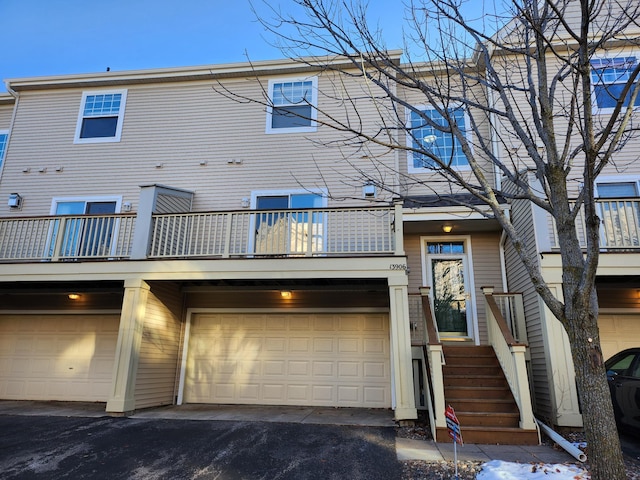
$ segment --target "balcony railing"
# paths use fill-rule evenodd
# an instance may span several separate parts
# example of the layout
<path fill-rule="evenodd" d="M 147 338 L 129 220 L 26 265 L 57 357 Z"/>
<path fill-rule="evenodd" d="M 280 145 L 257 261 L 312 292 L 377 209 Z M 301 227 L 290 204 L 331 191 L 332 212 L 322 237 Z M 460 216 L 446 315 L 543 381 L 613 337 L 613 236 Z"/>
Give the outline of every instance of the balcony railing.
<path fill-rule="evenodd" d="M 96 215 L 56 216 L 0 219 L 0 261 L 50 261 L 92 259 L 117 259 L 128 258 L 130 254 L 136 215 Z"/>
<path fill-rule="evenodd" d="M 600 247 L 605 250 L 616 251 L 631 251 L 640 250 L 640 199 L 623 198 L 619 199 L 601 199 L 597 200 L 598 215 L 601 220 L 600 233 Z M 580 241 L 583 247 L 586 247 L 586 227 L 584 211 L 580 211 L 576 221 Z M 557 233 L 554 223 L 553 228 L 552 248 L 559 248 Z"/>
<path fill-rule="evenodd" d="M 514 315 L 523 315 L 523 309 L 519 306 L 521 302 L 521 294 L 500 294 L 501 299 L 497 302 L 494 296 L 492 287 L 482 287 L 485 298 L 487 315 L 487 329 L 489 342 L 493 347 L 519 409 L 520 415 L 520 428 L 527 429 L 535 429 L 536 426 L 532 408 L 528 376 L 526 364 L 527 350 L 527 345 L 514 337 L 513 330 L 518 329 L 518 325 L 523 325 L 524 319 L 513 318 Z M 507 312 L 512 317 L 508 322 L 502 312 Z M 519 335 L 527 335 L 525 331 Z M 506 301 L 510 296 L 513 300 Z"/>
<path fill-rule="evenodd" d="M 217 258 L 277 256 L 338 256 L 394 254 L 396 243 L 394 207 L 368 208 L 214 212 L 153 215 L 149 236 L 137 236 L 136 244 L 147 245 L 146 258 Z M 49 261 L 140 258 L 132 255 L 135 230 L 141 219 L 132 214 L 94 215 L 0 218 L 0 261 Z"/>
<path fill-rule="evenodd" d="M 393 254 L 395 249 L 394 232 L 394 212 L 391 207 L 371 208 L 293 210 L 220 212 L 153 215 L 153 230 L 149 254 L 149 258 L 194 257 L 293 256 L 318 256 L 372 254 Z"/>

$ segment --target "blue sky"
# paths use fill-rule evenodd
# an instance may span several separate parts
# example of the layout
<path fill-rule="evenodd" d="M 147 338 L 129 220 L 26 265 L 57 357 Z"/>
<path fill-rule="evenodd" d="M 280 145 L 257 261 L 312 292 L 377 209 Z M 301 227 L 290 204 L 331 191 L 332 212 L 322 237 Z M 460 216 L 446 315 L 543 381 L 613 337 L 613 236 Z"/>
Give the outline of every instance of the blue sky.
<path fill-rule="evenodd" d="M 257 21 L 247 0 L 0 0 L 0 44 L 2 48 L 0 64 L 0 79 L 66 74 L 100 72 L 109 67 L 113 71 L 211 64 L 282 58 L 282 54 L 265 40 L 265 30 Z M 403 11 L 400 0 L 371 0 L 370 7 L 372 19 L 382 21 L 388 48 L 400 48 Z M 291 2 L 280 0 L 283 8 Z M 6 91 L 2 82 L 0 91 Z"/>

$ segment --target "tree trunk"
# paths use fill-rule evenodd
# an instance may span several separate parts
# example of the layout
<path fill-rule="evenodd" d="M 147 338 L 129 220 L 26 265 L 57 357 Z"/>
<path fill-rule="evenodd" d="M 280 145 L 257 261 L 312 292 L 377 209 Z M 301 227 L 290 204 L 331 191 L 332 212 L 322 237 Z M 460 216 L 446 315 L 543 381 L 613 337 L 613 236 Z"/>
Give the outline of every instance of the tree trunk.
<path fill-rule="evenodd" d="M 592 480 L 622 480 L 626 478 L 625 470 L 620 443 L 615 423 L 612 404 L 600 344 L 597 321 L 597 298 L 595 288 L 591 289 L 591 293 L 587 297 L 577 290 L 571 292 L 565 287 L 565 294 L 570 296 L 565 298 L 566 328 L 568 332 L 575 372 L 588 448 L 588 456 Z"/>

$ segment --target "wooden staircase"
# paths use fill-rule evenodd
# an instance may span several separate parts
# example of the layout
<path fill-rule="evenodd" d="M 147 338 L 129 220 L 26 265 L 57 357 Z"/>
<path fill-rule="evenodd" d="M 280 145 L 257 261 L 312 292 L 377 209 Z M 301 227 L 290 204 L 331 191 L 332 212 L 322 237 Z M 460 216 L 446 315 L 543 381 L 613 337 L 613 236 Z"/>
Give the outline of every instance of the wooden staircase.
<path fill-rule="evenodd" d="M 443 351 L 446 364 L 443 368 L 443 374 L 445 397 L 445 404 L 453 407 L 460 422 L 462 436 L 465 443 L 534 445 L 539 443 L 537 430 L 524 430 L 519 427 L 520 414 L 518 408 L 492 346 L 458 345 L 443 345 Z M 436 442 L 451 442 L 447 429 L 439 427 L 436 432 Z"/>

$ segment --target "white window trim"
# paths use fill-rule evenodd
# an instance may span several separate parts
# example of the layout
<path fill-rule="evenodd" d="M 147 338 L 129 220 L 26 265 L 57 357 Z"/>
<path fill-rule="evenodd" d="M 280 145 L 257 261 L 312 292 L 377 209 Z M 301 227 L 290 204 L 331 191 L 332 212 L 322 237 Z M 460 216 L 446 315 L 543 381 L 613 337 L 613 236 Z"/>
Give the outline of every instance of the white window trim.
<path fill-rule="evenodd" d="M 414 153 L 408 150 L 407 155 L 407 163 L 408 173 L 413 174 L 432 174 L 436 172 L 428 168 L 424 167 L 418 168 L 414 166 Z M 469 115 L 466 107 L 462 105 L 456 104 L 448 108 L 457 108 L 462 106 L 464 110 L 465 134 L 468 141 L 471 140 L 471 127 Z M 408 130 L 411 126 L 411 121 L 412 109 L 406 109 L 406 120 L 405 125 Z M 416 105 L 414 108 L 421 111 L 426 110 L 435 110 L 435 107 L 431 105 Z M 458 171 L 470 171 L 472 167 L 469 164 L 461 166 L 454 166 L 452 168 Z M 413 138 L 407 130 L 406 139 L 407 137 L 407 146 L 411 146 L 413 143 Z M 471 142 L 469 144 L 473 153 L 473 146 Z"/>
<path fill-rule="evenodd" d="M 83 202 L 87 203 L 96 202 L 115 202 L 115 213 L 121 213 L 122 196 L 75 196 L 71 197 L 53 197 L 50 211 L 50 215 L 56 215 L 57 203 L 72 202 Z"/>
<path fill-rule="evenodd" d="M 5 148 L 4 152 L 0 155 L 0 174 L 2 169 L 1 168 L 4 164 L 4 158 L 6 158 L 6 154 L 8 149 L 9 137 L 9 130 L 1 129 L 0 130 L 0 135 L 6 135 L 7 139 L 5 144 Z"/>
<path fill-rule="evenodd" d="M 127 97 L 127 89 L 119 89 L 117 90 L 107 90 L 87 91 L 83 92 L 79 110 L 74 140 L 74 144 L 101 143 L 107 143 L 120 142 Z M 84 117 L 83 113 L 87 97 L 91 95 L 99 95 L 102 94 L 121 94 L 121 102 L 116 129 L 115 136 L 111 137 L 80 138 L 81 131 Z"/>
<path fill-rule="evenodd" d="M 318 95 L 318 77 L 285 77 L 268 80 L 268 94 L 270 101 L 273 97 L 273 85 L 285 82 L 295 82 L 312 81 L 312 95 L 310 103 L 311 107 L 311 124 L 306 126 L 287 128 L 272 128 L 272 115 L 273 109 L 271 105 L 267 106 L 266 125 L 265 134 L 294 133 L 309 133 L 317 131 L 317 117 Z"/>
<path fill-rule="evenodd" d="M 479 345 L 478 304 L 475 289 L 475 275 L 473 265 L 473 258 L 471 237 L 467 235 L 448 235 L 444 236 L 420 236 L 422 275 L 422 285 L 427 285 L 431 286 L 429 296 L 432 308 L 433 310 L 433 286 L 429 274 L 430 270 L 428 261 L 430 256 L 427 252 L 428 243 L 433 242 L 463 242 L 465 251 L 464 256 L 466 256 L 466 266 L 468 270 L 467 285 L 468 283 L 471 306 L 471 314 L 468 320 L 468 333 L 476 345 Z"/>
<path fill-rule="evenodd" d="M 640 51 L 633 50 L 628 52 L 618 52 L 614 54 L 609 53 L 605 55 L 595 55 L 589 60 L 601 60 L 612 59 L 631 56 L 636 58 L 636 62 L 640 62 Z M 609 114 L 614 111 L 615 107 L 601 108 L 597 105 L 595 87 L 596 83 L 593 81 L 593 77 L 591 77 L 591 83 L 592 114 L 596 115 Z M 634 107 L 635 110 L 640 109 L 640 107 Z"/>
<path fill-rule="evenodd" d="M 599 198 L 598 189 L 598 184 L 625 183 L 634 183 L 636 186 L 636 191 L 640 193 L 640 178 L 636 175 L 613 175 L 609 176 L 601 176 L 597 177 L 594 183 L 594 194 L 596 198 Z"/>

